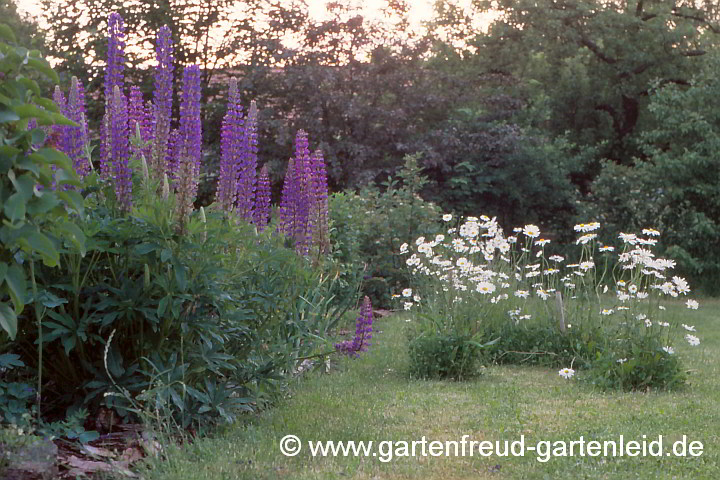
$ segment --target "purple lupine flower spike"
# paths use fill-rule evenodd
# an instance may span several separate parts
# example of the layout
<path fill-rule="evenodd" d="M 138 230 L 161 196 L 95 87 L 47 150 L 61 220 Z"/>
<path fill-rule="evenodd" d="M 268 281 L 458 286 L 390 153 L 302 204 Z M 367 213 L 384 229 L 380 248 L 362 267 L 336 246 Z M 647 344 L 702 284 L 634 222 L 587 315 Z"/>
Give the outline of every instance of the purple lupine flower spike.
<path fill-rule="evenodd" d="M 238 173 L 237 186 L 237 208 L 241 217 L 249 221 L 253 219 L 254 200 L 257 177 L 257 108 L 256 103 L 252 101 L 245 124 L 243 140 L 242 139 L 243 150 Z"/>
<path fill-rule="evenodd" d="M 317 246 L 321 253 L 328 253 L 330 244 L 329 239 L 328 185 L 327 184 L 327 176 L 324 158 L 321 150 L 316 150 L 311 157 L 312 173 L 313 206 L 312 219 L 313 230 L 312 235 L 313 245 Z"/>
<path fill-rule="evenodd" d="M 111 152 L 112 146 L 112 126 L 114 121 L 111 113 L 115 86 L 122 92 L 124 85 L 124 49 L 125 45 L 124 38 L 124 21 L 118 13 L 111 13 L 108 19 L 108 54 L 104 80 L 105 112 L 101 129 L 100 156 L 100 172 L 103 177 L 109 178 L 114 160 Z"/>
<path fill-rule="evenodd" d="M 132 155 L 138 158 L 142 155 L 146 155 L 146 160 L 149 153 L 148 149 L 148 145 L 152 138 L 153 133 L 151 116 L 144 102 L 140 88 L 133 85 L 130 89 L 130 94 L 128 104 L 128 112 L 129 130 L 131 138 L 136 136 L 138 130 L 140 134 L 142 146 L 132 145 Z"/>
<path fill-rule="evenodd" d="M 295 210 L 297 203 L 297 191 L 295 181 L 295 176 L 294 159 L 291 158 L 288 163 L 284 180 L 281 196 L 281 201 L 278 212 L 279 217 L 278 226 L 278 230 L 287 236 L 292 234 L 294 227 Z"/>
<path fill-rule="evenodd" d="M 124 212 L 130 212 L 132 205 L 132 174 L 129 164 L 129 144 L 127 110 L 127 100 L 117 85 L 114 87 L 112 101 L 110 107 L 110 152 L 112 160 L 112 171 L 116 196 L 116 200 L 120 210 Z"/>
<path fill-rule="evenodd" d="M 119 86 L 122 92 L 124 81 L 123 71 L 124 67 L 124 50 L 125 46 L 124 37 L 124 22 L 122 17 L 117 13 L 114 12 L 110 14 L 108 21 L 108 56 L 105 74 L 105 80 L 104 91 L 106 102 L 107 103 L 112 99 L 114 87 Z"/>
<path fill-rule="evenodd" d="M 255 201 L 255 205 L 253 223 L 256 225 L 259 232 L 263 232 L 269 222 L 271 207 L 270 202 L 271 192 L 269 176 L 266 164 L 261 169 L 258 179 Z"/>
<path fill-rule="evenodd" d="M 91 170 L 91 166 L 86 153 L 86 148 L 89 141 L 89 134 L 85 111 L 84 88 L 77 78 L 74 75 L 71 80 L 71 85 L 68 97 L 68 118 L 77 123 L 80 127 L 69 127 L 69 136 L 70 152 L 68 155 L 72 160 L 75 171 L 83 178 L 89 174 Z"/>
<path fill-rule="evenodd" d="M 306 132 L 299 130 L 296 136 L 296 152 L 294 162 L 294 181 L 297 194 L 292 234 L 295 240 L 296 250 L 303 255 L 308 253 L 312 237 L 312 227 L 310 223 L 311 197 L 311 176 L 310 153 L 308 145 L 308 140 Z"/>
<path fill-rule="evenodd" d="M 230 82 L 228 109 L 223 119 L 221 130 L 221 156 L 216 194 L 216 200 L 224 212 L 230 213 L 233 209 L 236 202 L 238 174 L 242 155 L 242 144 L 244 135 L 242 107 L 240 103 L 239 93 L 236 79 L 232 78 Z"/>
<path fill-rule="evenodd" d="M 180 107 L 179 150 L 176 160 L 177 164 L 175 188 L 178 193 L 176 198 L 180 231 L 184 230 L 185 221 L 193 209 L 193 205 L 197 192 L 202 155 L 202 127 L 200 102 L 201 98 L 200 71 L 198 65 L 191 65 L 184 68 L 182 102 Z"/>
<path fill-rule="evenodd" d="M 159 179 L 165 172 L 169 172 L 167 162 L 171 129 L 170 124 L 172 113 L 173 81 L 173 47 L 170 27 L 164 26 L 157 31 L 156 50 L 157 65 L 155 70 L 153 107 L 154 133 L 154 139 L 150 165 L 151 169 Z"/>
<path fill-rule="evenodd" d="M 356 329 L 355 334 L 352 340 L 348 340 L 335 344 L 336 351 L 354 357 L 358 357 L 360 352 L 367 351 L 370 345 L 370 340 L 372 337 L 372 325 L 373 319 L 372 306 L 369 297 L 365 296 L 359 315 L 356 320 Z"/>
<path fill-rule="evenodd" d="M 55 147 L 64 153 L 69 155 L 70 150 L 68 126 L 62 125 L 52 125 L 52 133 L 55 140 Z M 67 117 L 68 117 L 68 107 L 66 99 L 59 86 L 56 86 L 53 93 L 53 101 L 58 107 L 61 113 Z"/>

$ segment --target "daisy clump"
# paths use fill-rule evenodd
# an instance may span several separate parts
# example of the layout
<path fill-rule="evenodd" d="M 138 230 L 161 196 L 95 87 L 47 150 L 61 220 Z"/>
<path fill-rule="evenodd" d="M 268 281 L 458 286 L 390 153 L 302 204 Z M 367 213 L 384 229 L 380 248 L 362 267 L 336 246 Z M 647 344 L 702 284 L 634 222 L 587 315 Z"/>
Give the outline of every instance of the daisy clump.
<path fill-rule="evenodd" d="M 489 341 L 496 341 L 490 350 L 494 361 L 566 365 L 576 360 L 577 368 L 590 368 L 603 387 L 628 389 L 667 388 L 683 382 L 683 377 L 673 346 L 680 324 L 677 312 L 699 309 L 700 305 L 696 299 L 685 298 L 684 311 L 676 300 L 691 295 L 691 288 L 685 279 L 673 273 L 675 261 L 657 256 L 655 251 L 661 232 L 652 228 L 643 229 L 641 234 L 620 232 L 614 242 L 601 242 L 601 223 L 594 221 L 576 225 L 573 246 L 577 252 L 571 259 L 557 253 L 552 243 L 536 224 L 528 224 L 514 229 L 507 237 L 495 218 L 483 216 L 468 217 L 434 238 L 421 236 L 409 244 L 403 244 L 399 252 L 411 274 L 412 282 L 398 297 L 404 310 L 410 311 L 411 338 L 429 335 L 452 335 L 469 338 L 480 345 Z M 698 347 L 701 339 L 683 323 L 685 346 Z M 564 368 L 559 373 L 566 378 L 571 378 L 575 370 Z M 454 219 L 447 213 L 441 219 L 443 223 Z"/>

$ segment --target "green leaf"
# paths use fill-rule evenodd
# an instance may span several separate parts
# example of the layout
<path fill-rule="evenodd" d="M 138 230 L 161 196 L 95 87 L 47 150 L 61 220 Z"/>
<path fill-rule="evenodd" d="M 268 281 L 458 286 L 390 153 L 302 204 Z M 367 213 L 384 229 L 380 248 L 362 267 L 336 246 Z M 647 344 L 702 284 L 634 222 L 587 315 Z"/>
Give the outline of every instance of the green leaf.
<path fill-rule="evenodd" d="M 29 66 L 42 73 L 49 78 L 55 83 L 59 83 L 59 78 L 57 74 L 46 60 L 40 58 L 36 58 L 30 57 L 27 62 L 28 66 Z"/>
<path fill-rule="evenodd" d="M 180 291 L 185 291 L 187 286 L 187 280 L 185 268 L 180 262 L 173 262 L 173 269 L 175 273 L 175 277 L 178 287 Z"/>
<path fill-rule="evenodd" d="M 35 153 L 31 155 L 31 158 L 37 158 L 44 163 L 57 165 L 56 166 L 65 170 L 72 170 L 72 162 L 65 154 L 53 148 L 41 148 Z"/>
<path fill-rule="evenodd" d="M 5 281 L 8 286 L 8 290 L 15 309 L 15 313 L 19 314 L 23 311 L 25 304 L 25 299 L 27 294 L 25 274 L 22 268 L 16 264 L 12 264 L 7 270 L 5 277 Z"/>
<path fill-rule="evenodd" d="M 0 123 L 5 123 L 14 122 L 20 120 L 20 116 L 16 113 L 13 111 L 9 109 L 0 109 Z"/>
<path fill-rule="evenodd" d="M 17 332 L 17 317 L 14 311 L 4 302 L 0 302 L 0 325 L 8 334 L 11 340 L 15 339 Z"/>
<path fill-rule="evenodd" d="M 15 36 L 11 28 L 11 27 L 4 23 L 0 23 L 0 38 L 1 38 L 9 42 L 16 43 L 17 43 L 16 37 Z"/>
<path fill-rule="evenodd" d="M 4 262 L 0 262 L 0 286 L 2 285 L 5 279 L 5 276 L 8 269 L 8 265 Z"/>
<path fill-rule="evenodd" d="M 64 222 L 60 225 L 60 229 L 64 236 L 64 237 L 68 239 L 76 246 L 80 253 L 83 258 L 85 256 L 86 252 L 85 242 L 86 238 L 82 230 L 75 224 L 71 222 Z"/>
<path fill-rule="evenodd" d="M 27 213 L 30 215 L 38 215 L 46 213 L 61 204 L 56 195 L 52 194 L 52 192 L 41 192 L 41 195 L 33 199 L 27 206 Z"/>
<path fill-rule="evenodd" d="M 56 266 L 59 259 L 59 254 L 52 242 L 48 237 L 38 231 L 33 231 L 27 239 L 27 242 L 33 251 L 39 252 L 42 256 L 45 264 L 52 267 Z"/>
<path fill-rule="evenodd" d="M 24 220 L 26 211 L 26 201 L 22 197 L 21 193 L 15 193 L 10 196 L 3 206 L 3 210 L 5 214 L 12 223 L 19 221 Z"/>
<path fill-rule="evenodd" d="M 82 216 L 84 211 L 84 199 L 80 193 L 74 190 L 69 190 L 65 191 L 57 192 L 57 196 L 80 215 Z"/>

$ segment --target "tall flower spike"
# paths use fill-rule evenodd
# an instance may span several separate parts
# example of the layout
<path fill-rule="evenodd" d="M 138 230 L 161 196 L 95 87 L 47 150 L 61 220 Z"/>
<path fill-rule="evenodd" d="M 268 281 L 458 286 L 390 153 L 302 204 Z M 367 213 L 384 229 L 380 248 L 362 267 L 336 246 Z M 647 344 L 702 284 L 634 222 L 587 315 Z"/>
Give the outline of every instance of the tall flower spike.
<path fill-rule="evenodd" d="M 122 91 L 124 80 L 123 72 L 124 66 L 124 50 L 125 46 L 124 37 L 124 22 L 122 17 L 117 13 L 114 12 L 110 14 L 108 21 L 108 56 L 105 74 L 105 78 L 104 93 L 107 104 L 112 97 L 114 88 L 117 85 Z"/>
<path fill-rule="evenodd" d="M 69 138 L 70 151 L 67 155 L 72 159 L 74 169 L 81 177 L 85 177 L 90 173 L 91 167 L 86 151 L 87 146 L 89 143 L 89 136 L 88 127 L 86 119 L 84 93 L 84 87 L 74 75 L 71 80 L 71 85 L 68 97 L 68 118 L 77 123 L 80 127 L 70 127 L 70 140 Z"/>
<path fill-rule="evenodd" d="M 243 154 L 244 122 L 236 78 L 231 78 L 230 83 L 227 114 L 223 118 L 221 130 L 221 156 L 216 194 L 216 200 L 223 211 L 230 213 L 235 205 L 237 193 L 237 183 L 241 159 Z"/>
<path fill-rule="evenodd" d="M 173 79 L 173 44 L 169 27 L 163 26 L 157 31 L 156 48 L 157 65 L 155 71 L 154 85 L 153 112 L 155 132 L 150 165 L 156 176 L 161 177 L 163 173 L 167 172 L 168 143 L 170 139 L 170 122 L 172 114 Z"/>
<path fill-rule="evenodd" d="M 147 144 L 151 139 L 152 132 L 151 127 L 151 119 L 144 103 L 140 88 L 136 86 L 131 86 L 128 104 L 128 126 L 130 134 L 135 137 L 139 131 L 140 135 L 140 141 L 143 146 L 137 145 L 132 145 L 132 154 L 137 158 L 144 154 L 147 155 Z"/>
<path fill-rule="evenodd" d="M 281 201 L 278 212 L 279 217 L 278 230 L 287 236 L 292 234 L 294 226 L 295 211 L 297 202 L 297 191 L 295 181 L 295 176 L 294 159 L 291 158 L 288 163 L 284 180 L 281 197 Z"/>
<path fill-rule="evenodd" d="M 201 97 L 200 72 L 198 65 L 192 65 L 184 68 L 182 102 L 180 107 L 179 150 L 176 160 L 177 166 L 175 187 L 177 192 L 176 205 L 180 231 L 184 231 L 185 222 L 193 208 L 193 204 L 196 197 L 202 156 L 202 128 L 200 103 Z"/>
<path fill-rule="evenodd" d="M 69 127 L 64 125 L 53 125 L 52 131 L 55 147 L 64 153 L 69 154 L 70 149 L 69 140 Z M 68 116 L 68 106 L 64 95 L 59 86 L 56 86 L 53 95 L 53 100 L 60 110 L 63 115 Z"/>
<path fill-rule="evenodd" d="M 100 173 L 106 178 L 108 177 L 114 160 L 111 153 L 112 145 L 112 127 L 113 121 L 111 113 L 115 86 L 123 93 L 124 79 L 123 73 L 124 65 L 124 21 L 118 13 L 111 13 L 108 19 L 108 54 L 104 82 L 105 112 L 101 128 L 100 157 Z"/>
<path fill-rule="evenodd" d="M 271 192 L 269 176 L 267 168 L 267 165 L 264 165 L 261 170 L 259 175 L 255 199 L 255 205 L 253 223 L 256 225 L 259 232 L 263 232 L 269 222 L 271 207 L 270 202 Z"/>
<path fill-rule="evenodd" d="M 367 351 L 370 345 L 370 340 L 372 337 L 372 325 L 373 319 L 372 306 L 369 297 L 365 296 L 359 315 L 356 320 L 356 330 L 353 339 L 338 343 L 334 345 L 338 352 L 354 357 L 358 357 L 360 352 Z"/>
<path fill-rule="evenodd" d="M 238 173 L 237 184 L 237 208 L 239 215 L 249 221 L 253 219 L 254 200 L 257 177 L 257 107 L 255 101 L 252 101 L 249 109 L 247 118 L 245 123 L 244 134 L 242 141 L 243 149 Z"/>
<path fill-rule="evenodd" d="M 312 185 L 311 180 L 312 172 L 310 162 L 310 153 L 308 145 L 308 140 L 306 132 L 299 130 L 296 136 L 296 152 L 294 162 L 294 179 L 296 194 L 292 233 L 295 241 L 295 245 L 297 252 L 304 255 L 309 252 L 310 244 L 312 240 L 312 228 L 310 214 L 312 198 Z"/>
<path fill-rule="evenodd" d="M 316 150 L 311 157 L 312 173 L 312 210 L 311 214 L 312 220 L 312 244 L 317 247 L 320 252 L 327 253 L 330 245 L 329 234 L 328 190 L 326 169 L 323 154 L 321 150 Z"/>
<path fill-rule="evenodd" d="M 127 109 L 127 101 L 117 85 L 114 88 L 110 112 L 110 150 L 112 161 L 112 169 L 117 203 L 121 211 L 128 212 L 131 210 L 132 202 L 132 174 L 129 165 L 129 153 Z"/>

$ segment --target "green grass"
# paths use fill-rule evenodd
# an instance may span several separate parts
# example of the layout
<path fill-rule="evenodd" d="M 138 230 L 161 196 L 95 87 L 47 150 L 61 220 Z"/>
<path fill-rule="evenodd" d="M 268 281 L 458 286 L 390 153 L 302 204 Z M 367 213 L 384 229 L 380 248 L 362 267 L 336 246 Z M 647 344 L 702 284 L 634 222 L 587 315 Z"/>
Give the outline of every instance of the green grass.
<path fill-rule="evenodd" d="M 181 449 L 171 448 L 167 461 L 156 463 L 142 476 L 147 479 L 446 479 L 716 479 L 720 476 L 720 301 L 706 301 L 697 313 L 672 307 L 688 318 L 684 322 L 696 325 L 701 346 L 677 345 L 676 350 L 690 371 L 688 386 L 681 391 L 641 393 L 602 393 L 579 381 L 562 379 L 554 369 L 509 366 L 489 367 L 484 375 L 470 382 L 417 381 L 408 378 L 403 316 L 376 321 L 377 333 L 370 353 L 357 360 L 341 360 L 339 368 L 329 374 L 313 372 L 292 387 L 293 396 L 248 422 L 232 426 L 212 438 L 201 439 Z M 617 440 L 621 434 L 628 440 L 664 436 L 665 450 L 683 435 L 703 443 L 705 452 L 698 458 L 657 457 L 578 457 L 551 458 L 547 463 L 538 462 L 533 451 L 522 457 L 406 457 L 383 463 L 376 457 L 311 457 L 306 440 L 381 441 L 457 440 L 468 434 L 475 440 L 517 440 L 524 433 L 527 447 L 541 440 Z M 279 440 L 290 433 L 303 440 L 303 450 L 297 457 L 284 457 L 279 450 Z"/>

